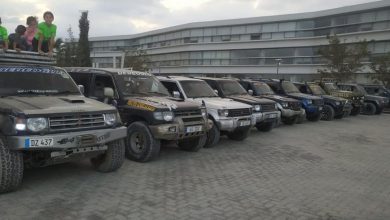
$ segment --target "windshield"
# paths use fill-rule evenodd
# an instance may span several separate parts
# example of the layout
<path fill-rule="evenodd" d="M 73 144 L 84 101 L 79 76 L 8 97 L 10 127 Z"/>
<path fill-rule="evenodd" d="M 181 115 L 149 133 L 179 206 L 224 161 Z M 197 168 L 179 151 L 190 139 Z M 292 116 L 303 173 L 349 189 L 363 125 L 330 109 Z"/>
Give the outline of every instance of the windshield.
<path fill-rule="evenodd" d="M 358 91 L 363 94 L 366 95 L 367 95 L 367 93 L 365 89 L 361 86 L 360 85 L 356 85 Z"/>
<path fill-rule="evenodd" d="M 265 83 L 259 82 L 254 82 L 252 83 L 255 90 L 257 94 L 262 95 L 264 95 L 275 94 L 273 90 Z"/>
<path fill-rule="evenodd" d="M 335 84 L 331 83 L 325 83 L 324 86 L 325 89 L 329 91 L 338 91 L 339 89 Z"/>
<path fill-rule="evenodd" d="M 286 94 L 287 93 L 300 93 L 300 92 L 296 86 L 292 83 L 287 81 L 283 81 L 281 85 L 282 85 L 282 87 Z"/>
<path fill-rule="evenodd" d="M 124 96 L 135 96 L 140 95 L 145 96 L 153 96 L 157 95 L 162 96 L 171 96 L 167 90 L 163 85 L 156 77 L 149 75 L 116 75 L 116 80 L 119 88 L 121 92 Z"/>
<path fill-rule="evenodd" d="M 0 68 L 0 96 L 19 95 L 37 95 L 76 94 L 80 94 L 78 87 L 75 84 L 68 74 L 63 70 L 41 67 L 26 68 L 16 67 L 11 68 L 7 67 L 8 68 Z"/>
<path fill-rule="evenodd" d="M 236 81 L 221 80 L 217 82 L 220 86 L 225 96 L 234 95 L 246 95 L 247 93 L 245 89 Z"/>
<path fill-rule="evenodd" d="M 311 84 L 310 86 L 309 84 L 309 87 L 315 96 L 316 95 L 326 95 L 326 92 L 318 85 Z"/>
<path fill-rule="evenodd" d="M 187 97 L 190 98 L 210 97 L 218 97 L 212 89 L 206 82 L 202 81 L 183 81 L 182 80 L 181 85 Z"/>

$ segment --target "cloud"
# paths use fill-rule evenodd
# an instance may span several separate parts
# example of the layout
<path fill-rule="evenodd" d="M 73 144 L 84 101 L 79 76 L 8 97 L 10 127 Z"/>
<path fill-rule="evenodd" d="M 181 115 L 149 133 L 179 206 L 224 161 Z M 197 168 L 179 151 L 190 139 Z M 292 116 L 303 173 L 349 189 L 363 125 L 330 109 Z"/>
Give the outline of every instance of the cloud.
<path fill-rule="evenodd" d="M 80 10 L 89 10 L 90 30 L 89 36 L 127 35 L 192 22 L 227 19 L 273 15 L 315 11 L 374 1 L 376 0 L 297 0 L 293 1 L 279 0 L 195 0 L 188 1 L 182 0 L 117 0 L 113 1 L 99 0 L 78 0 L 56 1 L 32 0 L 21 0 L 17 1 L 5 0 L 1 0 L 0 15 L 2 18 L 3 24 L 10 32 L 14 30 L 17 25 L 24 24 L 27 16 L 32 15 L 36 16 L 42 21 L 42 15 L 44 11 L 49 10 L 53 12 L 55 16 L 54 22 L 57 26 L 57 36 L 65 38 L 68 36 L 67 29 L 71 26 L 76 38 L 78 35 L 78 21 L 81 15 Z"/>

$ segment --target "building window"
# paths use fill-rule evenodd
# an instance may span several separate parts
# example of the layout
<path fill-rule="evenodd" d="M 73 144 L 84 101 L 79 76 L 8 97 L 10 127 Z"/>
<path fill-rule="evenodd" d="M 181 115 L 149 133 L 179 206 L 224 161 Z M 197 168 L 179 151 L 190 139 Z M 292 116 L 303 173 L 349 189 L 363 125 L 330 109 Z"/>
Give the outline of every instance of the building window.
<path fill-rule="evenodd" d="M 260 40 L 261 38 L 261 34 L 251 34 L 250 36 L 250 40 Z"/>
<path fill-rule="evenodd" d="M 298 21 L 297 24 L 297 29 L 310 29 L 314 28 L 314 21 L 312 20 L 306 20 L 302 21 Z"/>
<path fill-rule="evenodd" d="M 271 33 L 262 33 L 261 35 L 261 39 L 271 39 Z"/>
<path fill-rule="evenodd" d="M 285 32 L 284 34 L 284 38 L 295 38 L 296 34 L 295 36 L 295 32 Z"/>
<path fill-rule="evenodd" d="M 285 23 L 279 23 L 279 29 L 278 29 L 280 32 L 285 31 L 292 31 L 296 30 L 296 22 L 287 22 Z"/>
<path fill-rule="evenodd" d="M 326 27 L 331 26 L 331 19 L 329 17 L 325 17 L 323 18 L 319 18 L 314 20 L 314 26 L 315 28 Z"/>
<path fill-rule="evenodd" d="M 264 24 L 262 27 L 262 32 L 277 32 L 278 30 L 278 24 L 274 23 L 270 24 Z"/>

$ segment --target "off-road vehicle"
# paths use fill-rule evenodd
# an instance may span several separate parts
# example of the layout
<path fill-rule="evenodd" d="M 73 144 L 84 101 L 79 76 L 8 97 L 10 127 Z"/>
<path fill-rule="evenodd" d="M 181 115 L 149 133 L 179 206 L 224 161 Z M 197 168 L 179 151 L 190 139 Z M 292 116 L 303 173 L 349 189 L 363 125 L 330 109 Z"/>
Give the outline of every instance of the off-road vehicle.
<path fill-rule="evenodd" d="M 160 80 L 172 94 L 185 100 L 193 100 L 201 103 L 205 103 L 207 110 L 208 116 L 214 123 L 208 134 L 206 147 L 212 147 L 219 141 L 220 135 L 226 134 L 231 140 L 244 140 L 255 123 L 255 115 L 252 115 L 252 106 L 229 99 L 219 97 L 205 81 L 193 78 L 177 76 L 173 76 L 169 77 L 159 77 Z"/>
<path fill-rule="evenodd" d="M 322 81 L 320 82 L 315 82 L 319 85 L 320 85 L 327 94 L 332 96 L 344 98 L 350 100 L 350 101 L 352 105 L 352 109 L 350 113 L 351 116 L 355 116 L 359 114 L 363 106 L 364 100 L 364 96 L 360 93 L 354 93 L 350 91 L 342 90 L 337 86 L 335 82 L 329 81 Z"/>
<path fill-rule="evenodd" d="M 300 100 L 302 108 L 305 109 L 306 115 L 307 120 L 312 121 L 319 121 L 321 117 L 321 113 L 323 109 L 324 102 L 322 98 L 319 97 L 306 94 L 300 92 L 298 89 L 292 82 L 284 80 L 260 80 L 268 84 L 274 91 L 277 94 Z"/>
<path fill-rule="evenodd" d="M 294 124 L 298 121 L 302 121 L 306 116 L 305 110 L 301 108 L 301 104 L 298 100 L 278 95 L 276 95 L 272 89 L 265 83 L 248 79 L 242 79 L 238 81 L 249 93 L 256 97 L 262 98 L 266 98 L 277 102 L 277 107 L 281 114 L 281 121 L 285 124 L 290 125 Z"/>
<path fill-rule="evenodd" d="M 343 118 L 345 114 L 346 115 L 349 115 L 351 111 L 352 107 L 352 106 L 348 99 L 341 98 L 328 95 L 326 93 L 318 84 L 311 82 L 307 82 L 305 83 L 294 83 L 297 87 L 302 93 L 308 94 L 321 97 L 324 101 L 324 106 L 321 119 L 323 120 L 330 121 L 334 119 L 334 118 L 339 119 Z"/>
<path fill-rule="evenodd" d="M 84 97 L 74 82 L 65 70 L 56 67 L 27 65 L 1 64 L 0 69 L 0 193 L 15 190 L 21 183 L 25 167 L 37 167 L 66 162 L 75 159 L 89 157 L 93 165 L 98 171 L 105 172 L 115 171 L 122 165 L 125 155 L 124 139 L 126 135 L 126 129 L 122 124 L 117 110 L 113 107 L 91 99 Z"/>
<path fill-rule="evenodd" d="M 149 73 L 120 69 L 80 68 L 67 68 L 67 70 L 76 82 L 76 83 L 85 86 L 85 96 L 109 103 L 117 107 L 124 123 L 127 128 L 126 151 L 126 158 L 141 162 L 145 162 L 157 157 L 160 151 L 161 141 L 172 141 L 177 142 L 178 147 L 183 150 L 195 152 L 203 147 L 206 141 L 206 134 L 210 125 L 207 117 L 206 108 L 199 103 L 187 101 L 172 97 L 166 89 L 159 81 L 156 77 Z"/>
<path fill-rule="evenodd" d="M 388 105 L 388 99 L 384 97 L 372 95 L 370 95 L 365 91 L 364 87 L 354 83 L 339 83 L 338 85 L 341 89 L 349 91 L 356 93 L 361 94 L 364 96 L 364 108 L 362 109 L 362 113 L 368 115 L 381 114 L 386 106 Z"/>
<path fill-rule="evenodd" d="M 264 131 L 266 132 L 270 131 L 279 123 L 280 119 L 280 113 L 277 109 L 276 102 L 268 99 L 254 97 L 248 94 L 246 90 L 236 80 L 232 79 L 219 78 L 201 77 L 196 78 L 203 80 L 208 83 L 211 88 L 222 98 L 229 98 L 239 102 L 247 104 L 253 106 L 253 113 L 258 116 L 256 119 L 256 123 L 255 127 L 260 131 Z"/>
<path fill-rule="evenodd" d="M 361 84 L 361 86 L 363 86 L 366 92 L 370 95 L 374 95 L 388 98 L 390 101 L 390 90 L 385 87 L 386 86 L 375 84 Z M 390 108 L 390 102 L 388 102 L 388 106 L 387 104 L 386 108 Z"/>

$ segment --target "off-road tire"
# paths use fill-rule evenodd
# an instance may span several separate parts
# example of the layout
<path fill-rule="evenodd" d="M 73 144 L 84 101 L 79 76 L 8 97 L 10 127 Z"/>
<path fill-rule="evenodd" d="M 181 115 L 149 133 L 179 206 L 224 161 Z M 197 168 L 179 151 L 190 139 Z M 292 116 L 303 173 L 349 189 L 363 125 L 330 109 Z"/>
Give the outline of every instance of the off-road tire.
<path fill-rule="evenodd" d="M 287 125 L 292 125 L 296 123 L 297 123 L 298 117 L 296 116 L 292 116 L 294 117 L 282 118 L 282 122 Z"/>
<path fill-rule="evenodd" d="M 318 114 L 311 115 L 307 115 L 306 117 L 308 121 L 315 122 L 319 121 L 321 118 L 321 113 L 316 113 Z"/>
<path fill-rule="evenodd" d="M 365 103 L 363 110 L 363 114 L 370 115 L 374 115 L 376 113 L 377 109 L 375 104 L 371 103 Z"/>
<path fill-rule="evenodd" d="M 250 128 L 246 129 L 243 129 L 237 130 L 233 132 L 228 132 L 227 135 L 229 139 L 237 141 L 241 141 L 247 138 L 249 134 L 250 130 Z"/>
<path fill-rule="evenodd" d="M 124 140 L 122 139 L 120 140 L 116 140 L 111 142 L 107 144 L 109 146 L 108 147 L 107 151 L 103 154 L 93 158 L 91 158 L 91 162 L 95 169 L 100 172 L 106 173 L 115 171 L 121 167 L 124 162 L 125 158 L 125 147 Z"/>
<path fill-rule="evenodd" d="M 182 150 L 192 152 L 196 152 L 203 148 L 207 140 L 207 135 L 203 135 L 203 136 L 191 138 L 183 139 L 185 140 L 180 140 L 178 143 L 178 147 Z"/>
<path fill-rule="evenodd" d="M 214 146 L 219 142 L 220 138 L 220 131 L 218 127 L 214 121 L 212 128 L 208 131 L 207 136 L 206 142 L 204 146 L 204 148 L 210 148 Z"/>
<path fill-rule="evenodd" d="M 328 105 L 324 105 L 321 115 L 321 120 L 330 121 L 334 120 L 335 116 L 335 112 L 332 106 Z"/>
<path fill-rule="evenodd" d="M 360 115 L 361 107 L 355 108 L 357 107 L 353 107 L 350 113 L 350 116 L 357 116 L 359 113 Z"/>
<path fill-rule="evenodd" d="M 267 132 L 271 131 L 274 128 L 275 124 L 274 122 L 265 122 L 267 123 L 256 124 L 256 127 L 258 131 Z"/>
<path fill-rule="evenodd" d="M 129 125 L 127 130 L 128 134 L 126 138 L 126 142 L 125 153 L 126 158 L 139 162 L 146 162 L 150 161 L 154 159 L 158 156 L 160 151 L 161 141 L 154 138 L 146 123 L 141 121 L 134 122 Z M 134 143 L 133 135 L 137 135 L 137 134 L 141 135 L 144 139 L 142 144 L 144 149 L 139 149 L 139 152 L 134 151 L 135 146 Z"/>
<path fill-rule="evenodd" d="M 21 152 L 17 151 L 13 151 L 9 150 L 4 139 L 0 136 L 0 193 L 4 193 L 14 191 L 20 186 L 23 178 L 24 165 L 23 160 L 23 156 Z"/>

